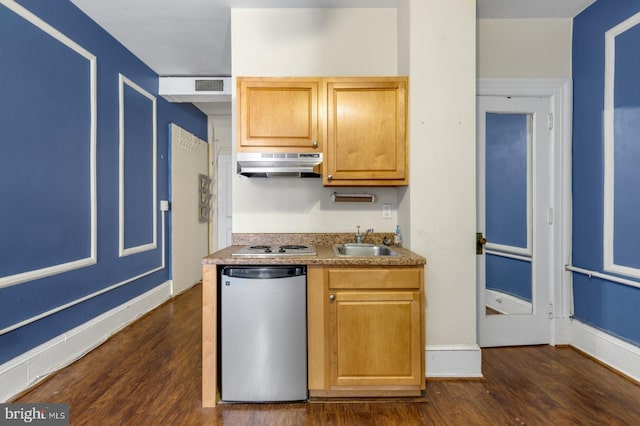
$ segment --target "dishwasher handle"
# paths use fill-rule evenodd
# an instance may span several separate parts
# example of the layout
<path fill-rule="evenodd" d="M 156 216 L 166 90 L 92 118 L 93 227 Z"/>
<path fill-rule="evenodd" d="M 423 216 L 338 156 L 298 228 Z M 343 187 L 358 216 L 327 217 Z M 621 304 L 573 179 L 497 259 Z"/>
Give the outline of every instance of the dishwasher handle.
<path fill-rule="evenodd" d="M 251 279 L 272 279 L 292 277 L 302 276 L 306 275 L 306 266 L 227 266 L 222 269 L 222 276 Z"/>

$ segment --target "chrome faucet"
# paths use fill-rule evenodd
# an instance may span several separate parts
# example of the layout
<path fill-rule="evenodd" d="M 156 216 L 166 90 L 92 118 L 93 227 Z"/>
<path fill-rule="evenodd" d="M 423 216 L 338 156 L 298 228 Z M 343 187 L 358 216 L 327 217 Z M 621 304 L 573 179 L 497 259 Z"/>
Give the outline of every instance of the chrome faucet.
<path fill-rule="evenodd" d="M 374 232 L 374 229 L 372 228 L 369 229 L 363 234 L 360 233 L 360 226 L 357 226 L 356 242 L 358 244 L 362 243 L 362 242 L 370 232 Z"/>

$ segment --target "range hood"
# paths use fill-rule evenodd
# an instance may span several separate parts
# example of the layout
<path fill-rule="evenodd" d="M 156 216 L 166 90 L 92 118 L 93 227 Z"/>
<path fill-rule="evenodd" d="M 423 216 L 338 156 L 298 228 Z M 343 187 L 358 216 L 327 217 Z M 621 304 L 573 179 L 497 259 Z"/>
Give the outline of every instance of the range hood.
<path fill-rule="evenodd" d="M 266 178 L 271 177 L 298 177 L 302 178 L 313 177 L 321 177 L 320 168 L 322 161 L 322 153 L 255 153 L 239 152 L 237 155 L 237 173 L 240 175 L 253 178 L 258 177 Z"/>

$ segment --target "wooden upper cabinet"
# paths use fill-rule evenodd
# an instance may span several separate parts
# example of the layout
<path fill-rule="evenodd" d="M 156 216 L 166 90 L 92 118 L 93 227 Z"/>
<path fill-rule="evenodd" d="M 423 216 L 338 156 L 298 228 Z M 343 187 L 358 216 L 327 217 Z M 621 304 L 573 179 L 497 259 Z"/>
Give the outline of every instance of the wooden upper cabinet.
<path fill-rule="evenodd" d="M 408 184 L 407 100 L 408 86 L 408 79 L 404 77 L 366 77 L 364 78 L 338 78 L 325 80 L 327 102 L 326 135 L 323 182 L 327 186 L 399 186 Z"/>
<path fill-rule="evenodd" d="M 237 77 L 238 139 L 237 147 L 239 152 L 323 152 L 323 185 L 328 186 L 402 186 L 408 184 L 408 140 L 407 136 L 408 94 L 408 77 L 290 77 L 286 78 L 270 77 Z"/>
<path fill-rule="evenodd" d="M 238 151 L 253 152 L 275 151 L 280 152 L 323 152 L 320 136 L 320 113 L 322 104 L 320 94 L 322 80 L 315 78 L 271 78 L 237 77 L 238 128 Z"/>

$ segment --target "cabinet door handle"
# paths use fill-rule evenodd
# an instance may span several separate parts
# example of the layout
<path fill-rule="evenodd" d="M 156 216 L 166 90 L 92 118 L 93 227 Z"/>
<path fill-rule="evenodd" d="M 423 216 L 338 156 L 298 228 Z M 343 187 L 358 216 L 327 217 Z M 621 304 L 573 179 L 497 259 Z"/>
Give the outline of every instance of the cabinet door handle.
<path fill-rule="evenodd" d="M 330 294 L 329 296 L 329 300 L 330 302 L 334 302 L 335 300 L 335 296 L 334 294 Z"/>
<path fill-rule="evenodd" d="M 315 139 L 313 142 L 312 140 L 312 146 L 313 148 L 317 148 L 318 147 L 318 143 Z"/>
<path fill-rule="evenodd" d="M 328 180 L 332 180 L 333 178 L 333 177 L 330 173 L 327 177 Z"/>

